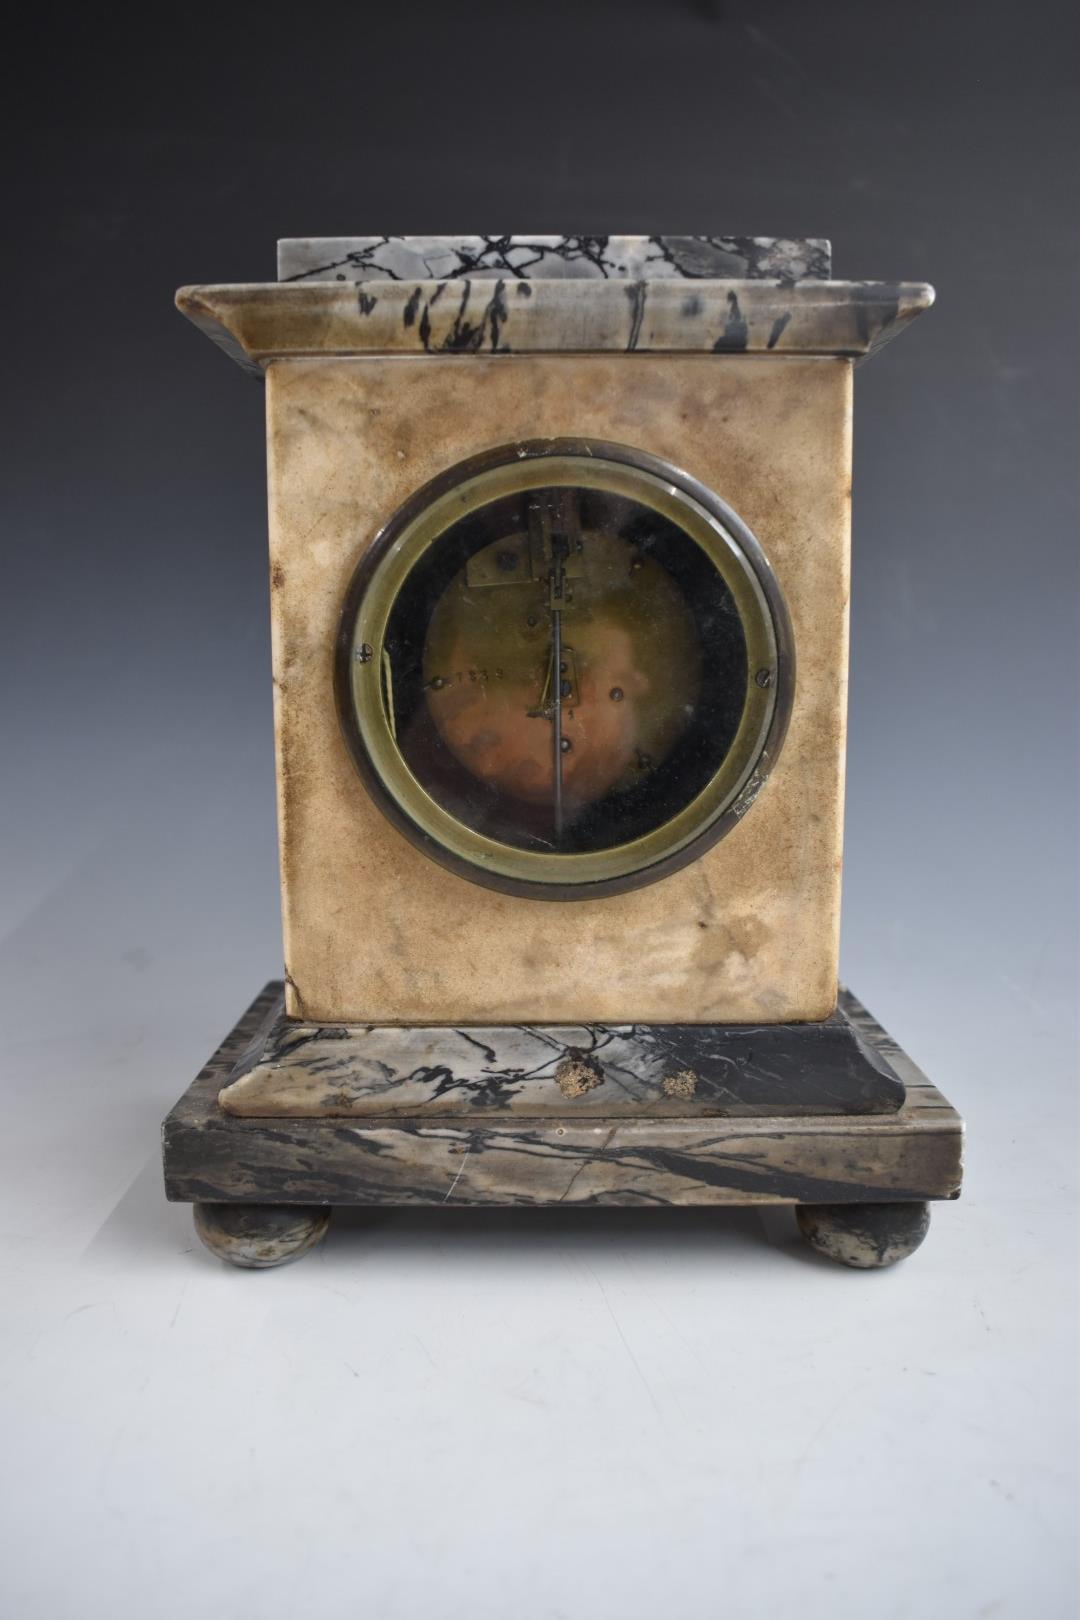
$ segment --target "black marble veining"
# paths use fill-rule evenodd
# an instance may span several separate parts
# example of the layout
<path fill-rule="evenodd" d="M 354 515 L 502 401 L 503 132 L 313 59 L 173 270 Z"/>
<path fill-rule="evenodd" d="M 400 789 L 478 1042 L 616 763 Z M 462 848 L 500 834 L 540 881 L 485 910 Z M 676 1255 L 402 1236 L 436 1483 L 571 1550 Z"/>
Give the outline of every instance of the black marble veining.
<path fill-rule="evenodd" d="M 564 279 L 765 279 L 788 282 L 810 279 L 827 280 L 831 273 L 831 249 L 828 240 L 721 235 L 659 235 L 649 236 L 565 235 L 561 236 L 479 235 L 450 237 L 390 236 L 284 239 L 278 243 L 278 279 L 283 282 L 342 280 L 434 280 L 498 278 L 533 280 Z"/>
<path fill-rule="evenodd" d="M 846 1204 L 953 1198 L 959 1191 L 962 1126 L 955 1112 L 852 997 L 843 994 L 840 1012 L 875 1050 L 885 1048 L 908 1088 L 905 1103 L 897 1113 L 859 1116 L 729 1119 L 641 1112 L 634 1118 L 579 1118 L 568 1101 L 561 1117 L 534 1118 L 499 1112 L 382 1119 L 233 1118 L 218 1106 L 218 1091 L 279 1010 L 281 985 L 268 986 L 169 1115 L 162 1132 L 167 1196 L 180 1201 L 292 1205 L 536 1205 L 645 1206 L 765 1203 Z"/>

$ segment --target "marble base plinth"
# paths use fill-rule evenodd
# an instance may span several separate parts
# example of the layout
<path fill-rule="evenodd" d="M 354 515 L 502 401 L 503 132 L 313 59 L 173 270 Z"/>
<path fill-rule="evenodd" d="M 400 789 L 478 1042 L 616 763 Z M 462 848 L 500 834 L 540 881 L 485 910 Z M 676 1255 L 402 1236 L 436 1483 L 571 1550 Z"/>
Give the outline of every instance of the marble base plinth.
<path fill-rule="evenodd" d="M 739 1117 L 692 1112 L 692 1099 L 667 1095 L 674 1107 L 640 1108 L 631 1115 L 576 1114 L 576 1105 L 597 1088 L 570 1084 L 561 1110 L 535 1114 L 461 1106 L 447 1113 L 348 1117 L 240 1117 L 223 1109 L 219 1095 L 262 1045 L 278 1009 L 282 986 L 271 983 L 250 1008 L 164 1122 L 163 1141 L 166 1196 L 195 1204 L 251 1206 L 237 1263 L 267 1265 L 301 1251 L 323 1229 L 320 1213 L 333 1206 L 715 1206 L 789 1204 L 803 1206 L 803 1229 L 819 1251 L 850 1265 L 881 1265 L 911 1251 L 926 1225 L 918 1209 L 868 1225 L 851 1214 L 857 1205 L 918 1206 L 960 1194 L 962 1125 L 957 1113 L 853 997 L 844 993 L 840 1011 L 885 1068 L 904 1084 L 902 1106 L 888 1113 Z M 219 1240 L 223 1216 L 199 1214 L 215 1252 L 232 1259 L 237 1234 Z M 279 1232 L 281 1208 L 308 1211 L 302 1231 Z M 258 1249 L 260 1216 L 254 1206 L 267 1206 L 267 1249 Z M 816 1222 L 807 1206 L 830 1206 Z"/>
<path fill-rule="evenodd" d="M 310 1023 L 285 1016 L 283 999 L 274 1005 L 217 1099 L 225 1113 L 247 1118 L 475 1118 L 479 1123 L 507 1115 L 572 1122 L 588 1118 L 747 1118 L 883 1114 L 898 1111 L 905 1099 L 904 1084 L 843 1005 L 822 1022 L 749 1026 L 650 1024 L 408 1026 Z"/>

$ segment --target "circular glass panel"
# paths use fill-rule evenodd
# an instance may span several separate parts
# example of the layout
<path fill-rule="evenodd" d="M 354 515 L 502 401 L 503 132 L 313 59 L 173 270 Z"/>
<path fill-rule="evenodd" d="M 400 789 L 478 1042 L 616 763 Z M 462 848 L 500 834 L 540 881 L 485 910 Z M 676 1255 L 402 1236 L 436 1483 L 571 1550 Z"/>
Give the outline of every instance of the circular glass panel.
<path fill-rule="evenodd" d="M 792 667 L 786 612 L 771 572 L 750 532 L 712 495 L 676 469 L 624 446 L 548 440 L 498 451 L 462 464 L 419 492 L 382 532 L 359 567 L 345 606 L 339 649 L 338 694 L 346 736 L 367 783 L 391 818 L 432 856 L 478 882 L 544 898 L 570 898 L 622 890 L 657 878 L 700 853 L 746 811 L 779 748 L 789 707 Z"/>

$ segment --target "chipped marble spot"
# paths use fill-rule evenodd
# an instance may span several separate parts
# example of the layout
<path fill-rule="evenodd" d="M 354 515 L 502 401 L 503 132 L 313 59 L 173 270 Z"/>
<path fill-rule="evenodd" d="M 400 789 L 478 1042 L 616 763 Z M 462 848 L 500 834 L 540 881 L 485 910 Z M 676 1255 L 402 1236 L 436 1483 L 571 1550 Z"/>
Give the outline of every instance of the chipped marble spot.
<path fill-rule="evenodd" d="M 604 1072 L 595 1059 L 590 1058 L 579 1052 L 572 1050 L 555 1067 L 554 1078 L 562 1095 L 570 1100 L 580 1097 L 604 1083 Z"/>

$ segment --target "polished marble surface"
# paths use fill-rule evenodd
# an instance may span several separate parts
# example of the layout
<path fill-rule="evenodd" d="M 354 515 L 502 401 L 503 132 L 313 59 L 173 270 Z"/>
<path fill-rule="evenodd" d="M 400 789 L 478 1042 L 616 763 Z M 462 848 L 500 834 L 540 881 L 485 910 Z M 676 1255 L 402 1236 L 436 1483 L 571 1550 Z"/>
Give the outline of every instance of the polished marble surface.
<path fill-rule="evenodd" d="M 787 281 L 830 278 L 832 252 L 828 240 L 737 236 L 523 235 L 475 236 L 383 236 L 280 239 L 278 246 L 279 281 L 341 281 L 523 278 L 533 280 L 562 279 L 739 279 L 758 277 Z"/>

